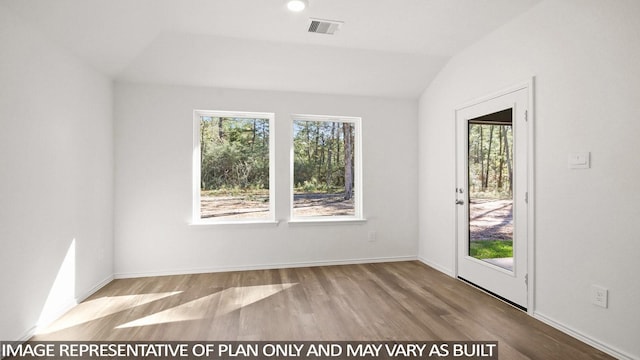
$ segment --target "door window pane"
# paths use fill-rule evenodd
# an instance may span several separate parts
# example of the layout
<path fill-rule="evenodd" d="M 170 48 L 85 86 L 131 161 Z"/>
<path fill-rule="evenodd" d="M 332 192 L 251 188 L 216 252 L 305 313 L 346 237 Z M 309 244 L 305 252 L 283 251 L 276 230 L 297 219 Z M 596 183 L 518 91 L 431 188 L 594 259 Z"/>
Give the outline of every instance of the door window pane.
<path fill-rule="evenodd" d="M 513 270 L 513 148 L 512 108 L 473 119 L 468 122 L 468 160 L 469 226 L 469 255 L 473 257 L 493 264 L 509 270 Z"/>

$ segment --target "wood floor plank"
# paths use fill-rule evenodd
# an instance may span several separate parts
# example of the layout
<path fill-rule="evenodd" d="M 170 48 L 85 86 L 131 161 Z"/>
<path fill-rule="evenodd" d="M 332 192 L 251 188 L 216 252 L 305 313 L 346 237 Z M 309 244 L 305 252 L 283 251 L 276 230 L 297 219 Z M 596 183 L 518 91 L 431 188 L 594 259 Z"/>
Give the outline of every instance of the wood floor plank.
<path fill-rule="evenodd" d="M 317 341 L 468 341 L 498 341 L 501 358 L 510 359 L 612 359 L 605 354 L 464 283 L 439 272 L 417 261 L 404 262 L 349 265 L 170 276 L 115 280 L 63 316 L 32 340 L 108 340 L 167 341 L 171 340 L 196 341 L 244 340 Z"/>

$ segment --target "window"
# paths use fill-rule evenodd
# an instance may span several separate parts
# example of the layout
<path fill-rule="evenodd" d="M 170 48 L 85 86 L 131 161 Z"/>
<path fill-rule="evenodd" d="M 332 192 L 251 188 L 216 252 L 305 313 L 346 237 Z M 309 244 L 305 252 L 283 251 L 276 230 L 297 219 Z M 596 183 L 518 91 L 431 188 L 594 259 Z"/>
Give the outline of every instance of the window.
<path fill-rule="evenodd" d="M 195 223 L 241 222 L 274 221 L 274 168 L 273 164 L 274 140 L 272 132 L 274 117 L 274 113 L 255 113 L 195 110 L 194 115 L 194 184 L 193 217 Z"/>
<path fill-rule="evenodd" d="M 321 116 L 312 115 L 293 115 L 293 125 L 291 171 L 292 175 L 291 188 L 291 220 L 311 220 L 322 221 L 331 220 L 362 220 L 361 132 L 361 119 L 353 117 Z"/>

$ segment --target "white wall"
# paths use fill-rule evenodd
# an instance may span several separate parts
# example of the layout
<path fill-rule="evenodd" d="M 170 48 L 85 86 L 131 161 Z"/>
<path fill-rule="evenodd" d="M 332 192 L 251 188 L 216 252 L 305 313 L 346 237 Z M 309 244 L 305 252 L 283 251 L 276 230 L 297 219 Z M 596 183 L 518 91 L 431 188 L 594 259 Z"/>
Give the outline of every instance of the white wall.
<path fill-rule="evenodd" d="M 52 319 L 111 277 L 113 260 L 113 156 L 112 89 L 111 82 L 52 44 L 0 4 L 0 278 L 0 340 L 17 340 L 28 336 L 37 324 Z"/>
<path fill-rule="evenodd" d="M 535 311 L 538 317 L 595 340 L 620 356 L 640 357 L 640 307 L 640 282 L 637 277 L 640 272 L 640 234 L 636 226 L 640 213 L 640 197 L 636 183 L 640 175 L 639 146 L 640 124 L 640 44 L 638 40 L 640 5 L 638 1 L 565 0 L 544 2 L 453 58 L 420 98 L 419 125 L 420 257 L 448 273 L 454 273 L 453 195 L 454 181 L 454 108 L 472 99 L 495 92 L 535 75 L 536 80 L 535 97 L 536 238 Z M 576 151 L 592 151 L 592 168 L 588 170 L 568 170 L 567 153 Z M 610 289 L 609 308 L 603 309 L 590 304 L 589 289 L 591 284 L 598 284 Z"/>
<path fill-rule="evenodd" d="M 417 101 L 347 96 L 335 96 L 292 93 L 117 83 L 115 93 L 116 184 L 115 225 L 115 276 L 128 276 L 288 266 L 300 264 L 351 262 L 380 259 L 415 258 L 417 253 L 417 121 Z M 276 218 L 287 220 L 289 209 L 289 144 L 291 113 L 362 116 L 363 138 L 364 214 L 368 221 L 364 224 L 318 225 L 291 225 L 284 221 L 277 225 L 237 225 L 191 226 L 192 192 L 192 115 L 194 109 L 271 112 L 276 114 Z M 377 231 L 377 242 L 369 243 L 367 239 L 369 231 Z"/>

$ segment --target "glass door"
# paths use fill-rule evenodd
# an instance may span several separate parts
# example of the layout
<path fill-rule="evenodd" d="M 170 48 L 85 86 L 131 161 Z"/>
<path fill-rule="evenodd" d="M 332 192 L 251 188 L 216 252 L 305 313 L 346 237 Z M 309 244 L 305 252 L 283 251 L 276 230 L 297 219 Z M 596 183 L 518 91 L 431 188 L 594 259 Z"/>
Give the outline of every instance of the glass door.
<path fill-rule="evenodd" d="M 529 88 L 525 86 L 456 110 L 456 196 L 457 276 L 462 279 L 498 296 L 523 309 L 527 307 L 528 299 L 527 273 L 528 269 L 528 153 L 528 133 L 527 112 L 529 104 Z"/>

